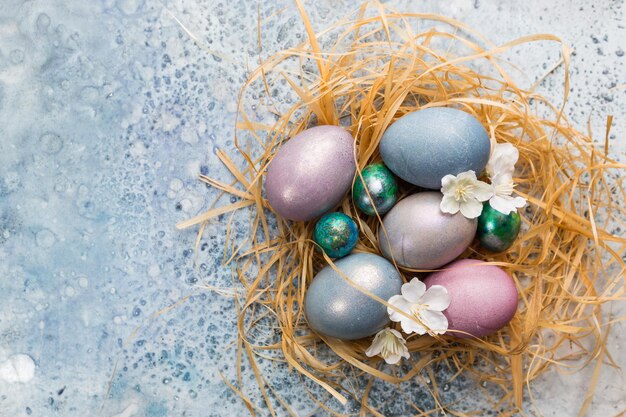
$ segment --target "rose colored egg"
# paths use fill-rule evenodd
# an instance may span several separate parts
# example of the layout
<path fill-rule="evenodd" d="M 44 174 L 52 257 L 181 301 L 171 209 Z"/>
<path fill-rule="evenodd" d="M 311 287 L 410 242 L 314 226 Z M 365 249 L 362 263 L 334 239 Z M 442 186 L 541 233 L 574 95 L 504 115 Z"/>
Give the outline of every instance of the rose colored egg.
<path fill-rule="evenodd" d="M 443 271 L 432 273 L 424 281 L 428 289 L 433 285 L 442 285 L 447 289 L 451 299 L 450 306 L 443 312 L 449 323 L 448 333 L 461 338 L 466 338 L 471 336 L 453 331 L 458 330 L 477 337 L 485 336 L 495 332 L 508 324 L 515 314 L 518 303 L 518 292 L 514 282 L 510 275 L 500 268 L 478 260 L 467 259 L 455 261 L 447 265 Z"/>
<path fill-rule="evenodd" d="M 356 169 L 354 159 L 354 140 L 350 133 L 337 126 L 322 125 L 305 130 L 283 144 L 269 165 L 265 185 L 266 196 L 271 206 L 279 215 L 290 220 L 301 221 L 311 220 L 330 210 L 339 203 L 351 186 Z"/>

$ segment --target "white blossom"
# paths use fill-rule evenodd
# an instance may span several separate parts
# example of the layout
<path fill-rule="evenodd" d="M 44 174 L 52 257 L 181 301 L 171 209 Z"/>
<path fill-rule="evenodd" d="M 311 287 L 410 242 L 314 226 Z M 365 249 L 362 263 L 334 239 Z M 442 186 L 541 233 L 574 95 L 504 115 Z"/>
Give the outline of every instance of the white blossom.
<path fill-rule="evenodd" d="M 483 207 L 482 202 L 489 200 L 493 195 L 493 190 L 492 186 L 484 182 L 478 180 L 474 171 L 470 170 L 457 175 L 459 176 L 447 175 L 442 178 L 442 186 L 441 190 L 443 197 L 439 208 L 445 213 L 455 214 L 460 211 L 464 216 L 471 219 L 477 217 L 481 214 Z"/>
<path fill-rule="evenodd" d="M 512 195 L 514 187 L 512 176 L 509 174 L 500 174 L 491 178 L 492 185 L 494 192 L 493 196 L 488 201 L 492 208 L 506 215 L 507 215 L 526 205 L 526 200 L 523 198 L 518 196 L 514 197 Z"/>
<path fill-rule="evenodd" d="M 526 201 L 523 197 L 512 197 L 514 188 L 513 175 L 516 163 L 519 157 L 519 152 L 515 146 L 509 143 L 503 143 L 501 144 L 496 144 L 486 168 L 488 174 L 493 188 L 493 194 L 489 200 L 491 207 L 500 212 L 507 215 L 526 205 Z"/>
<path fill-rule="evenodd" d="M 486 166 L 486 170 L 489 177 L 492 178 L 497 175 L 508 174 L 513 174 L 516 163 L 519 157 L 519 152 L 515 146 L 509 143 L 503 143 L 499 144 L 496 144 Z"/>
<path fill-rule="evenodd" d="M 377 355 L 381 357 L 389 364 L 395 364 L 399 362 L 402 356 L 407 359 L 410 357 L 406 343 L 400 332 L 390 328 L 385 328 L 377 333 L 374 338 L 371 345 L 365 353 L 369 357 L 375 356 Z"/>
<path fill-rule="evenodd" d="M 408 334 L 415 333 L 422 335 L 426 333 L 439 334 L 445 333 L 448 327 L 448 321 L 443 312 L 450 305 L 450 297 L 446 288 L 440 285 L 433 285 L 427 291 L 425 284 L 416 278 L 413 278 L 410 282 L 402 285 L 401 290 L 401 295 L 394 295 L 388 301 L 394 308 L 388 307 L 388 313 L 391 320 L 395 322 L 400 322 L 403 331 Z M 395 309 L 402 311 L 404 315 Z"/>

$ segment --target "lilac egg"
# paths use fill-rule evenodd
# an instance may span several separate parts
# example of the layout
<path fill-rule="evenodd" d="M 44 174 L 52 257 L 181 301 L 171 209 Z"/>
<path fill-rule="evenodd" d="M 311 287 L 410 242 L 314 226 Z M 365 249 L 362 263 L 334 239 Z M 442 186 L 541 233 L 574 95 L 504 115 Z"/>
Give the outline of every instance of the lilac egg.
<path fill-rule="evenodd" d="M 424 282 L 428 288 L 434 285 L 442 285 L 447 289 L 451 299 L 450 306 L 443 312 L 449 321 L 448 333 L 460 338 L 477 337 L 485 336 L 495 332 L 508 324 L 515 314 L 518 303 L 518 292 L 512 278 L 502 269 L 482 261 L 470 259 L 465 259 L 453 262 L 447 265 L 443 271 L 433 273 L 426 278 Z M 452 331 L 457 330 L 468 333 L 469 335 Z"/>
<path fill-rule="evenodd" d="M 330 210 L 340 202 L 351 186 L 356 169 L 354 159 L 354 140 L 350 133 L 337 126 L 323 125 L 305 130 L 283 144 L 269 165 L 265 185 L 266 196 L 273 209 L 281 216 L 290 220 L 301 221 L 311 220 Z"/>

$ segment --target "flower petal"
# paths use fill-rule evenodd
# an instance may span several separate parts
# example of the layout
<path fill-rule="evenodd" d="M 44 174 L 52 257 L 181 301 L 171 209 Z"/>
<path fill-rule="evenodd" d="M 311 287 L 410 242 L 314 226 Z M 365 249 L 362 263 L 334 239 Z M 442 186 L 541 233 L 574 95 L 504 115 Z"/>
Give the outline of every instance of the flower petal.
<path fill-rule="evenodd" d="M 507 200 L 508 200 L 506 196 L 501 196 L 503 195 L 496 194 L 489 200 L 489 204 L 490 204 L 492 208 L 503 214 L 507 215 L 515 209 L 509 204 Z"/>
<path fill-rule="evenodd" d="M 457 181 L 466 181 L 470 180 L 472 182 L 477 180 L 476 173 L 472 170 L 467 170 L 469 171 L 462 172 L 457 175 Z"/>
<path fill-rule="evenodd" d="M 427 332 L 426 328 L 416 321 L 415 320 L 407 319 L 406 318 L 399 323 L 401 323 L 401 327 L 404 333 L 408 334 L 415 333 L 421 335 L 426 334 Z"/>
<path fill-rule="evenodd" d="M 422 313 L 422 319 L 425 325 L 430 329 L 432 333 L 439 334 L 445 333 L 448 328 L 448 320 L 442 312 L 437 311 L 423 310 Z"/>
<path fill-rule="evenodd" d="M 444 286 L 438 285 L 434 285 L 428 289 L 422 297 L 420 301 L 421 304 L 425 305 L 428 310 L 435 311 L 442 311 L 448 308 L 450 304 L 450 296 L 447 290 Z"/>
<path fill-rule="evenodd" d="M 388 356 L 384 358 L 384 359 L 387 364 L 392 364 L 390 365 L 396 364 L 399 362 L 402 356 L 398 354 L 392 354 Z"/>
<path fill-rule="evenodd" d="M 518 196 L 513 199 L 513 203 L 512 203 L 516 208 L 520 208 L 524 207 L 527 203 L 526 199 L 523 198 Z"/>
<path fill-rule="evenodd" d="M 519 157 L 519 152 L 515 146 L 509 143 L 503 143 L 501 144 L 496 144 L 486 167 L 487 173 L 491 178 L 495 175 L 508 173 L 512 174 L 516 163 Z"/>
<path fill-rule="evenodd" d="M 526 205 L 526 200 L 521 197 L 515 197 L 498 194 L 495 194 L 489 201 L 489 203 L 493 209 L 497 210 L 503 214 L 507 215 Z"/>
<path fill-rule="evenodd" d="M 491 177 L 491 181 L 494 191 L 499 194 L 503 194 L 510 195 L 512 192 L 514 187 L 513 178 L 511 174 L 505 173 L 507 174 L 497 174 Z"/>
<path fill-rule="evenodd" d="M 473 195 L 478 201 L 483 202 L 488 200 L 493 196 L 494 192 L 493 186 L 484 182 L 480 181 L 476 181 L 474 185 Z"/>
<path fill-rule="evenodd" d="M 440 204 L 440 210 L 445 213 L 454 214 L 456 214 L 460 209 L 460 205 L 458 201 L 457 202 L 453 195 L 444 195 Z"/>
<path fill-rule="evenodd" d="M 369 357 L 375 356 L 379 354 L 382 350 L 383 344 L 384 343 L 383 339 L 382 334 L 385 330 L 381 330 L 383 331 L 378 332 L 374 338 L 371 345 L 370 346 L 365 352 L 365 354 Z"/>
<path fill-rule="evenodd" d="M 401 311 L 405 312 L 405 313 L 409 314 L 411 305 L 402 295 L 393 295 L 387 302 L 392 305 Z M 388 306 L 387 310 L 390 320 L 395 322 L 399 322 L 407 318 L 402 314 Z"/>
<path fill-rule="evenodd" d="M 424 294 L 426 290 L 426 285 L 417 278 L 412 278 L 410 282 L 403 284 L 401 288 L 401 292 L 404 299 L 411 303 L 417 303 Z"/>
<path fill-rule="evenodd" d="M 386 330 L 391 333 L 397 338 L 403 341 L 404 343 L 404 339 L 401 333 L 394 329 L 388 328 Z"/>
<path fill-rule="evenodd" d="M 483 207 L 482 203 L 474 199 L 472 199 L 465 202 L 460 205 L 460 210 L 463 215 L 467 218 L 472 219 L 477 217 L 481 214 Z"/>
<path fill-rule="evenodd" d="M 447 174 L 449 175 L 444 176 L 441 181 L 442 183 L 441 192 L 444 194 L 453 193 L 456 185 L 456 181 L 457 181 L 456 177 L 453 175 Z"/>

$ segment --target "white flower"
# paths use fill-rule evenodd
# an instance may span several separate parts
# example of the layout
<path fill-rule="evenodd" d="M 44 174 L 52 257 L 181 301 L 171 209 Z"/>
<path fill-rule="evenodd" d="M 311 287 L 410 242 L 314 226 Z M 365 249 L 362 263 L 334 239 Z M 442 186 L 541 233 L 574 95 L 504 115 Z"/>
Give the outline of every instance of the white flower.
<path fill-rule="evenodd" d="M 507 174 L 512 174 L 519 156 L 519 152 L 515 146 L 509 143 L 502 143 L 500 144 L 496 144 L 491 155 L 486 167 L 487 174 L 492 178 L 498 175 Z"/>
<path fill-rule="evenodd" d="M 449 307 L 450 301 L 450 297 L 446 288 L 440 285 L 434 285 L 427 290 L 425 284 L 416 278 L 413 278 L 410 282 L 402 285 L 401 290 L 401 295 L 394 295 L 387 302 L 396 308 L 388 307 L 388 313 L 391 320 L 395 322 L 400 322 L 403 331 L 408 334 L 415 333 L 422 335 L 426 333 L 441 334 L 445 333 L 448 327 L 448 321 L 442 311 Z M 397 309 L 406 314 L 401 314 Z"/>
<path fill-rule="evenodd" d="M 507 215 L 519 208 L 524 207 L 526 203 L 525 198 L 512 196 L 514 187 L 513 176 L 515 165 L 519 157 L 519 153 L 516 147 L 509 143 L 504 143 L 500 144 L 496 144 L 488 163 L 486 167 L 487 172 L 490 178 L 493 189 L 493 195 L 489 200 L 491 207 L 500 212 Z"/>
<path fill-rule="evenodd" d="M 492 208 L 506 215 L 507 215 L 526 205 L 526 200 L 521 197 L 514 197 L 512 196 L 514 185 L 511 174 L 500 174 L 491 178 L 494 194 L 490 199 L 489 202 Z"/>
<path fill-rule="evenodd" d="M 493 195 L 493 188 L 488 184 L 478 180 L 474 171 L 470 170 L 457 175 L 459 176 L 447 175 L 442 178 L 442 188 L 443 198 L 440 204 L 441 211 L 445 213 L 455 214 L 459 211 L 466 217 L 471 219 L 477 217 L 481 214 L 483 206 L 482 202 L 489 200 Z"/>
<path fill-rule="evenodd" d="M 398 331 L 390 328 L 385 328 L 377 333 L 373 340 L 371 345 L 365 353 L 369 357 L 377 355 L 381 356 L 388 364 L 395 364 L 399 362 L 402 356 L 408 360 L 410 356 L 406 345 L 406 341 Z"/>

